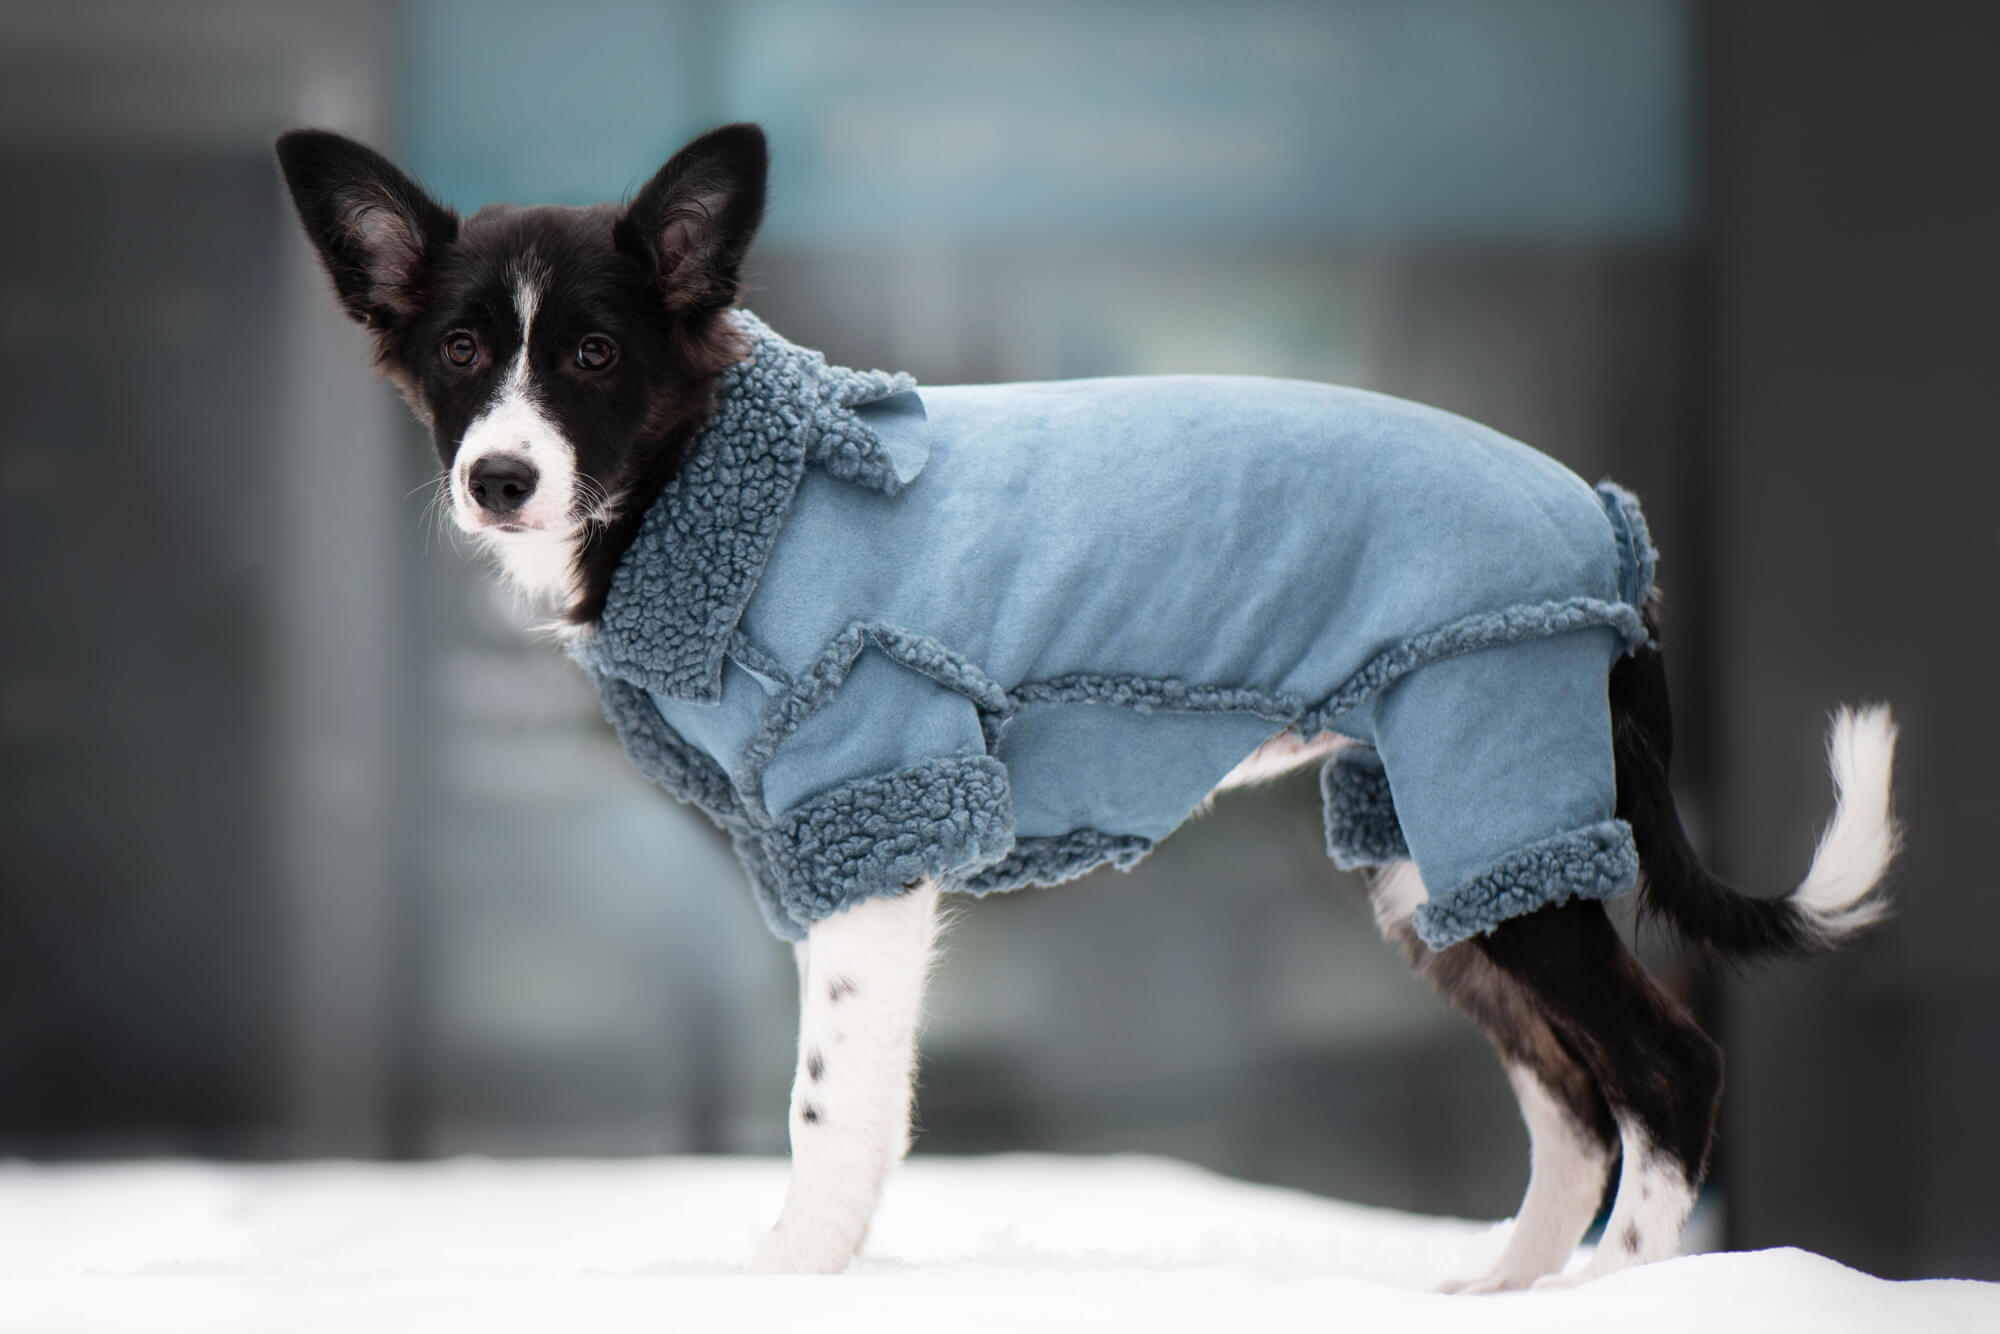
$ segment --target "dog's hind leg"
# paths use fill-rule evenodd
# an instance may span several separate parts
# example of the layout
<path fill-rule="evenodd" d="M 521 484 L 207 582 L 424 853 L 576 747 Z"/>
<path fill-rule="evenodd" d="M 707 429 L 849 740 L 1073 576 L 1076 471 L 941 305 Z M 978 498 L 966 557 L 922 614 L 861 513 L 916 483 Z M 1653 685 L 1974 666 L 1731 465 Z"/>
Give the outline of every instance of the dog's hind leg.
<path fill-rule="evenodd" d="M 1537 1286 L 1565 1286 L 1674 1254 L 1709 1157 L 1722 1085 L 1722 1053 L 1680 1005 L 1664 992 L 1623 945 L 1599 901 L 1578 899 L 1517 918 L 1469 944 L 1532 995 L 1555 1033 L 1588 1067 L 1616 1119 L 1623 1159 L 1616 1199 L 1597 1251 L 1576 1274 L 1550 1276 Z"/>
<path fill-rule="evenodd" d="M 926 882 L 894 896 L 867 899 L 813 925 L 798 955 L 801 990 L 801 1021 L 797 1071 L 791 1101 L 792 1172 L 782 1213 L 750 1264 L 757 1273 L 833 1273 L 845 1268 L 864 1240 L 886 1175 L 907 1150 L 920 1008 L 937 929 L 937 887 Z"/>
<path fill-rule="evenodd" d="M 1469 944 L 1434 952 L 1417 937 L 1409 918 L 1427 896 L 1413 863 L 1401 862 L 1388 867 L 1374 879 L 1370 898 L 1385 939 L 1400 947 L 1415 971 L 1485 1032 L 1498 1051 L 1518 1097 L 1531 1140 L 1531 1176 L 1503 1253 L 1484 1275 L 1444 1285 L 1446 1291 L 1476 1293 L 1518 1290 L 1560 1269 L 1582 1237 L 1601 1202 L 1617 1146 L 1617 1127 L 1592 1075 L 1550 1027 L 1532 993 Z"/>

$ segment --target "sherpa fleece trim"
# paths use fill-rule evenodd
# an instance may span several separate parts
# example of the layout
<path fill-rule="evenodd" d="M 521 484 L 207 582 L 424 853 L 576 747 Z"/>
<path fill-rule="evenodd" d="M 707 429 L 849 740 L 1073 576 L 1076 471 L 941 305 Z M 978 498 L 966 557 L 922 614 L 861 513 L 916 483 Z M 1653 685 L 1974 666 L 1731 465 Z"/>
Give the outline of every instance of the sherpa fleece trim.
<path fill-rule="evenodd" d="M 1477 934 L 1489 933 L 1507 919 L 1577 897 L 1608 898 L 1632 889 L 1640 867 L 1630 826 L 1623 820 L 1613 819 L 1532 844 L 1500 860 L 1470 881 L 1418 908 L 1412 920 L 1417 933 L 1433 950 L 1441 950 Z"/>
<path fill-rule="evenodd" d="M 1418 668 L 1447 659 L 1533 639 L 1551 638 L 1576 631 L 1607 626 L 1618 634 L 1628 652 L 1646 642 L 1641 613 L 1631 604 L 1591 598 L 1575 598 L 1477 614 L 1428 633 L 1416 635 L 1377 655 L 1346 681 L 1331 697 L 1314 707 L 1298 728 L 1302 735 L 1314 735 L 1323 730 L 1338 730 L 1334 720 L 1372 699 Z"/>
<path fill-rule="evenodd" d="M 1327 849 L 1338 870 L 1348 871 L 1409 858 L 1410 854 L 1395 810 L 1387 777 L 1380 764 L 1346 754 L 1331 758 L 1322 768 L 1321 779 Z"/>
<path fill-rule="evenodd" d="M 712 703 L 720 697 L 722 666 L 728 645 L 761 575 L 808 462 L 820 463 L 840 477 L 894 495 L 917 473 L 923 459 L 905 459 L 901 468 L 854 407 L 910 392 L 915 382 L 907 375 L 829 366 L 822 355 L 786 341 L 746 311 L 733 314 L 753 343 L 750 356 L 726 369 L 718 379 L 716 415 L 691 448 L 680 474 L 661 491 L 612 577 L 604 611 L 592 633 L 571 650 L 586 666 L 669 696 Z"/>
<path fill-rule="evenodd" d="M 1477 614 L 1405 640 L 1370 659 L 1325 700 L 1309 702 L 1297 696 L 1223 684 L 1192 683 L 1176 678 L 1084 673 L 1023 683 L 1006 693 L 1011 704 L 1092 703 L 1126 707 L 1138 713 L 1249 713 L 1309 735 L 1336 728 L 1335 720 L 1366 703 L 1415 670 L 1446 659 L 1519 642 L 1601 627 L 1616 631 L 1628 651 L 1644 643 L 1646 636 L 1638 607 L 1626 602 L 1580 597 Z"/>
<path fill-rule="evenodd" d="M 1007 693 L 960 654 L 933 639 L 883 624 L 856 623 L 834 639 L 801 677 L 784 677 L 788 691 L 769 706 L 741 760 L 735 782 L 756 815 L 765 814 L 762 775 L 779 748 L 831 699 L 846 680 L 863 650 L 872 645 L 893 661 L 965 697 L 986 713 L 1004 717 L 1013 711 Z"/>
<path fill-rule="evenodd" d="M 1111 834 L 1092 829 L 1081 829 L 1057 836 L 1017 838 L 1012 851 L 1004 858 L 968 879 L 957 887 L 975 896 L 1033 886 L 1054 887 L 1108 864 L 1122 871 L 1131 869 L 1154 849 L 1154 842 L 1139 836 Z"/>
<path fill-rule="evenodd" d="M 666 787 L 676 798 L 694 805 L 721 827 L 743 818 L 743 810 L 732 783 L 720 765 L 699 748 L 687 743 L 660 719 L 658 710 L 643 689 L 619 678 L 590 671 L 603 711 L 620 739 L 627 758 L 643 776 Z"/>
<path fill-rule="evenodd" d="M 1014 846 L 1014 821 L 1006 768 L 988 756 L 954 756 L 842 785 L 818 794 L 779 817 L 762 834 L 765 861 L 776 872 L 777 902 L 800 927 L 833 914 L 861 897 L 904 890 L 922 879 L 955 878 L 1004 857 Z"/>
<path fill-rule="evenodd" d="M 1611 523 L 1620 553 L 1619 591 L 1621 600 L 1634 607 L 1643 607 L 1651 594 L 1657 566 L 1658 554 L 1636 496 L 1621 486 L 1607 480 L 1598 482 L 1595 489 Z M 1637 647 L 1628 637 L 1628 651 Z"/>

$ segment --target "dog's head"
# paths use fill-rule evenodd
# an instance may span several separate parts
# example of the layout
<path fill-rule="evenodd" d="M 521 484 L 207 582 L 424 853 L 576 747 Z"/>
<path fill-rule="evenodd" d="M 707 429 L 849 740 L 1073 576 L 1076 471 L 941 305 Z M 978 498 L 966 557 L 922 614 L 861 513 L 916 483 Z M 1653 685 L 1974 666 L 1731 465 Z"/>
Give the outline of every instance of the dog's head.
<path fill-rule="evenodd" d="M 347 312 L 371 331 L 376 367 L 397 386 L 432 434 L 454 523 L 494 552 L 504 569 L 529 591 L 558 601 L 571 621 L 592 620 L 602 603 L 601 587 L 644 507 L 674 473 L 689 438 L 711 410 L 714 377 L 746 350 L 725 312 L 735 299 L 741 263 L 763 214 L 767 157 L 764 135 L 754 124 L 712 130 L 680 151 L 623 207 L 486 207 L 462 221 L 377 152 L 324 130 L 294 130 L 277 140 L 278 157 L 295 206 Z"/>

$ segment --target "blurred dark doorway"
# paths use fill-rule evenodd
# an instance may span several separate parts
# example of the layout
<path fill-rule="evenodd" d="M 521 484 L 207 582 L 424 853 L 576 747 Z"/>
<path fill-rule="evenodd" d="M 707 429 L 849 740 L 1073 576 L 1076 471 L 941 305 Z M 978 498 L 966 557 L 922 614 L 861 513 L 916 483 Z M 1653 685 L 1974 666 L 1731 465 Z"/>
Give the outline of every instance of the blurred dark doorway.
<path fill-rule="evenodd" d="M 273 960 L 279 943 L 267 747 L 267 557 L 272 494 L 272 408 L 278 368 L 275 203 L 262 156 L 151 148 L 117 152 L 74 148 L 0 155 L 13 206 L 0 212 L 0 393 L 9 422 L 0 442 L 0 565 L 8 571 L 7 630 L 0 644 L 0 836 L 7 860 L 0 908 L 0 1136 L 12 1152 L 243 1151 L 275 1113 L 272 1075 L 278 1030 Z"/>

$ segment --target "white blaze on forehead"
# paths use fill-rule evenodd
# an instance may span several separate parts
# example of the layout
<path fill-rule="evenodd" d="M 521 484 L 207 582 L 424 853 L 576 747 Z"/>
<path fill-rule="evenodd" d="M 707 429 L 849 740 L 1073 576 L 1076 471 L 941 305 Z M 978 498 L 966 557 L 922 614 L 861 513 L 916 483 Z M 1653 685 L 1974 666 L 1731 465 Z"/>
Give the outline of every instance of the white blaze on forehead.
<path fill-rule="evenodd" d="M 467 427 L 450 474 L 454 519 L 463 530 L 477 534 L 516 583 L 537 597 L 564 598 L 572 594 L 575 546 L 580 527 L 574 513 L 577 472 L 573 447 L 541 409 L 531 368 L 528 346 L 546 281 L 546 271 L 529 255 L 512 268 L 511 296 L 519 326 L 519 347 L 499 385 L 493 402 Z M 537 471 L 537 486 L 525 505 L 500 520 L 521 531 L 506 532 L 491 524 L 469 491 L 470 470 L 480 459 L 501 457 L 526 460 Z"/>
<path fill-rule="evenodd" d="M 533 322 L 538 310 L 546 274 L 529 256 L 514 268 L 512 296 L 519 327 L 520 345 L 503 384 L 502 395 L 520 391 L 526 384 L 529 344 Z"/>

